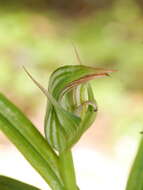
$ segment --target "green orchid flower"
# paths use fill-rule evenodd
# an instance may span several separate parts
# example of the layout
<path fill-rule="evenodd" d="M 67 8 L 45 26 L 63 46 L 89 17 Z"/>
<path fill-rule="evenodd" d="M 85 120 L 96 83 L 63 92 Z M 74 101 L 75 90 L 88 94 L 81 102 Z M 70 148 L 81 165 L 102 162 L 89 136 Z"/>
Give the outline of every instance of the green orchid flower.
<path fill-rule="evenodd" d="M 44 138 L 28 118 L 14 105 L 2 94 L 0 94 L 0 129 L 20 151 L 29 162 L 45 180 L 52 190 L 79 190 L 77 185 L 71 150 L 83 134 L 94 122 L 97 114 L 98 108 L 90 81 L 99 77 L 107 76 L 115 70 L 108 70 L 100 68 L 89 67 L 82 65 L 67 65 L 59 68 L 53 72 L 50 78 L 48 89 L 45 89 L 40 83 L 36 81 L 28 71 L 24 68 L 26 72 L 34 82 L 42 91 L 47 98 L 47 104 L 44 127 L 45 131 L 45 136 Z M 34 187 L 4 176 L 0 176 L 0 189 L 7 190 L 19 190 L 19 187 L 30 190 L 39 189 Z"/>

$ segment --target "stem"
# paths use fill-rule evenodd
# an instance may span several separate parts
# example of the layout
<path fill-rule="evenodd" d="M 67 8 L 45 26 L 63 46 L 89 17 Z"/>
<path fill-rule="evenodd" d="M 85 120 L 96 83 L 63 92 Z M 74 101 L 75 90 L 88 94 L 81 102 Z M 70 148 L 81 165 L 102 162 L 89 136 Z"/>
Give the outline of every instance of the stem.
<path fill-rule="evenodd" d="M 77 190 L 76 179 L 74 167 L 73 161 L 72 154 L 71 150 L 67 150 L 65 151 L 59 154 L 61 155 L 59 155 L 60 169 L 61 175 L 63 179 L 66 190 Z"/>

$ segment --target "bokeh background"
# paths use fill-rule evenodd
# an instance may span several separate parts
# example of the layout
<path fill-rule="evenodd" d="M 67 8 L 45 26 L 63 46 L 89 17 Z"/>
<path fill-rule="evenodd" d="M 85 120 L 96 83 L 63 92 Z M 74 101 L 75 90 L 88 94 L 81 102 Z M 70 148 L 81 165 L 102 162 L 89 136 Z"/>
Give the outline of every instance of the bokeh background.
<path fill-rule="evenodd" d="M 141 0 L 74 0 L 70 1 L 64 0 L 37 0 L 9 1 L 0 2 L 0 91 L 6 95 L 11 100 L 28 116 L 43 134 L 43 125 L 46 103 L 46 99 L 39 90 L 26 75 L 22 68 L 24 64 L 28 69 L 38 80 L 43 86 L 47 87 L 48 83 L 48 79 L 53 70 L 62 65 L 78 64 L 72 44 L 74 43 L 80 55 L 82 62 L 86 65 L 114 69 L 119 70 L 110 77 L 96 79 L 92 83 L 99 108 L 99 112 L 96 120 L 94 124 L 87 132 L 73 150 L 77 174 L 78 183 L 82 190 L 106 189 L 115 190 L 124 190 L 127 178 L 141 135 L 140 133 L 143 129 L 143 4 Z M 0 174 L 7 175 L 40 187 L 44 190 L 48 190 L 46 184 L 24 159 L 2 133 L 0 133 Z"/>

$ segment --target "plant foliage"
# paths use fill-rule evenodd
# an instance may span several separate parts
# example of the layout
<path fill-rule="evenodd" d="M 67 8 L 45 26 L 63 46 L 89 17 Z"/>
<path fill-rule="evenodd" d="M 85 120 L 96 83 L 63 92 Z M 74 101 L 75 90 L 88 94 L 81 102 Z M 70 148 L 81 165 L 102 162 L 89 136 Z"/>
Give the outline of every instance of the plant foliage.
<path fill-rule="evenodd" d="M 97 110 L 97 105 L 92 88 L 89 81 L 101 76 L 107 76 L 114 70 L 105 70 L 105 69 L 89 67 L 81 65 L 72 65 L 58 68 L 57 70 L 53 72 L 50 78 L 48 89 L 43 88 L 41 84 L 34 79 L 28 71 L 24 68 L 27 73 L 30 77 L 43 92 L 46 96 L 48 101 L 46 110 L 45 123 L 45 139 L 28 118 L 12 103 L 2 94 L 0 94 L 0 128 L 2 131 L 19 150 L 29 162 L 45 180 L 53 190 L 78 190 L 72 157 L 71 150 L 74 144 L 79 140 L 82 135 L 92 124 L 96 118 Z M 0 181 L 0 185 L 4 186 L 5 190 L 10 190 L 6 188 L 9 188 L 17 190 L 21 189 L 25 186 L 25 190 L 34 190 L 33 187 L 29 186 L 11 179 L 1 176 Z"/>

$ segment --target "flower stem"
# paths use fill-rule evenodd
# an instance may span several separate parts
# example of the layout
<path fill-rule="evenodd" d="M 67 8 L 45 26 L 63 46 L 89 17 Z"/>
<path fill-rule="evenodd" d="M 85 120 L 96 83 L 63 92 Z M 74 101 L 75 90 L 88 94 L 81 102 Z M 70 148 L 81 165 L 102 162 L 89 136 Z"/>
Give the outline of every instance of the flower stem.
<path fill-rule="evenodd" d="M 72 154 L 71 150 L 67 150 L 65 151 L 59 154 L 61 155 L 59 155 L 60 169 L 61 175 L 63 179 L 66 190 L 77 190 L 76 179 L 74 167 L 73 161 Z"/>

